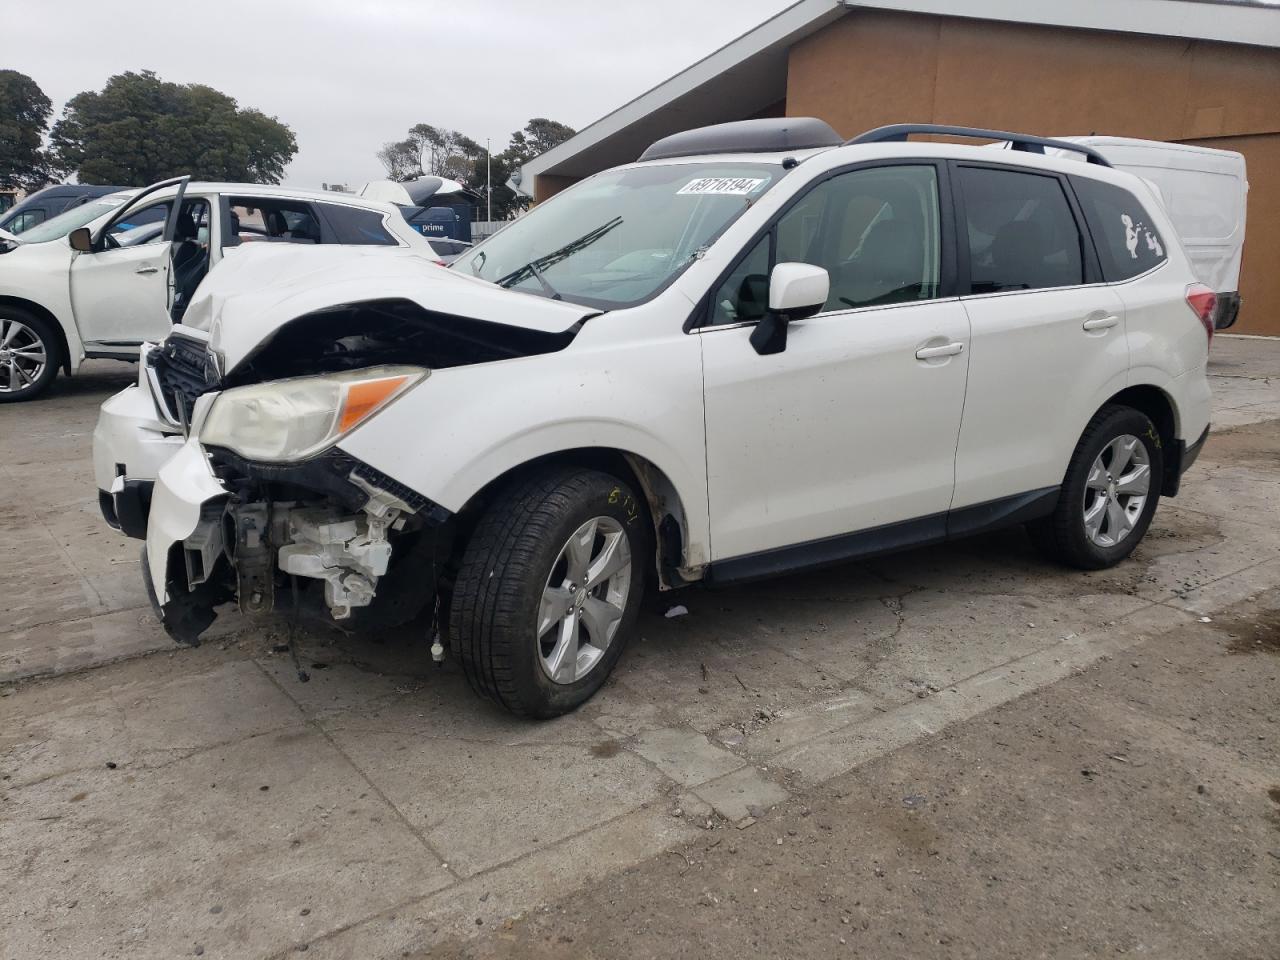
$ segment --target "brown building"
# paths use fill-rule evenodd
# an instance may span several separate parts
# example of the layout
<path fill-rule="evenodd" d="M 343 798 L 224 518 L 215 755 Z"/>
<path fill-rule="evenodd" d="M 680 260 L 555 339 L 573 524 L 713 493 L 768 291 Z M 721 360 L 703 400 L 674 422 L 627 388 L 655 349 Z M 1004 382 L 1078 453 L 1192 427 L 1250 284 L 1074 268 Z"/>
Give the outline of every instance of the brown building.
<path fill-rule="evenodd" d="M 539 200 L 608 166 L 633 161 L 648 144 L 667 134 L 701 125 L 762 116 L 814 116 L 825 120 L 847 137 L 889 122 L 928 122 L 1012 130 L 1043 135 L 1101 134 L 1190 143 L 1239 151 L 1246 156 L 1250 186 L 1241 288 L 1243 305 L 1233 333 L 1280 335 L 1280 96 L 1280 7 L 1260 2 L 1219 0 L 929 0 L 803 0 L 605 117 L 521 169 L 520 186 Z"/>

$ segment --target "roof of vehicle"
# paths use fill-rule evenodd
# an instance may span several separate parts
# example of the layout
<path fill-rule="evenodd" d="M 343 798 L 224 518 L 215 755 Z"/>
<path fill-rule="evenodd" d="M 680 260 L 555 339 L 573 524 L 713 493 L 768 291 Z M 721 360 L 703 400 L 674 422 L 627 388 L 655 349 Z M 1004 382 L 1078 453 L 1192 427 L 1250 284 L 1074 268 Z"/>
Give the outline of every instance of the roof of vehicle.
<path fill-rule="evenodd" d="M 34 200 L 64 197 L 95 196 L 101 196 L 127 189 L 116 185 L 55 184 L 43 188 L 29 195 L 21 202 L 26 203 Z"/>
<path fill-rule="evenodd" d="M 319 190 L 303 190 L 272 185 L 244 183 L 192 181 L 186 189 L 201 192 L 240 194 L 251 194 L 289 199 L 299 199 L 345 203 L 363 206 L 384 206 L 383 202 L 370 200 L 351 193 Z"/>
<path fill-rule="evenodd" d="M 893 124 L 872 129 L 846 140 L 822 120 L 810 117 L 757 118 L 712 125 L 674 133 L 653 143 L 639 156 L 639 162 L 693 158 L 701 162 L 752 155 L 796 159 L 795 154 L 877 143 L 906 144 L 910 136 L 960 137 L 983 142 L 986 146 L 999 145 L 1020 152 L 1042 155 L 1049 151 L 1069 151 L 1096 165 L 1110 167 L 1109 161 L 1084 138 L 1052 139 L 1011 131 L 933 124 Z"/>
<path fill-rule="evenodd" d="M 1243 154 L 1234 151 L 1200 145 L 1115 136 L 1091 135 L 1087 136 L 1072 136 L 1057 138 L 1101 148 L 1112 147 L 1121 147 L 1129 149 L 1146 149 L 1189 154 L 1201 154 L 1205 156 L 1243 158 Z"/>
<path fill-rule="evenodd" d="M 367 199 L 353 194 L 334 191 L 309 191 L 262 184 L 223 182 L 190 181 L 187 185 L 187 192 L 244 195 L 348 204 L 387 211 L 393 211 L 395 207 L 382 201 Z M 127 198 L 135 196 L 145 188 L 117 188 L 109 196 Z M 162 197 L 176 191 L 176 185 L 157 191 L 156 196 Z"/>
<path fill-rule="evenodd" d="M 613 169 L 630 169 L 638 166 L 666 164 L 779 164 L 789 160 L 797 167 L 810 158 L 834 151 L 846 153 L 851 161 L 861 158 L 932 157 L 993 161 L 992 147 L 1010 147 L 1010 143 L 957 143 L 895 139 L 902 131 L 930 133 L 929 126 L 878 128 L 863 135 L 831 145 L 796 149 L 738 152 L 738 148 L 777 141 L 779 127 L 800 121 L 810 140 L 821 139 L 822 130 L 807 125 L 808 118 L 750 120 L 718 125 L 687 131 L 665 138 L 643 153 L 640 160 Z M 1102 156 L 1075 138 L 1058 141 L 1026 136 L 1023 149 L 1009 149 L 999 157 L 999 161 L 1078 174 L 1094 175 L 1102 170 L 1101 179 L 1110 179 L 1115 172 Z M 704 146 L 707 152 L 684 155 L 681 150 L 684 144 Z M 973 131 L 977 133 L 1000 133 L 1022 141 L 1024 135 L 1006 131 Z M 1093 153 L 1097 158 L 1093 163 L 1082 163 L 1086 153 Z M 1056 147 L 1071 145 L 1072 152 L 1068 155 Z M 876 137 L 883 132 L 891 134 L 890 138 Z M 752 135 L 753 128 L 761 131 L 759 136 Z M 714 150 L 722 144 L 725 150 Z"/>

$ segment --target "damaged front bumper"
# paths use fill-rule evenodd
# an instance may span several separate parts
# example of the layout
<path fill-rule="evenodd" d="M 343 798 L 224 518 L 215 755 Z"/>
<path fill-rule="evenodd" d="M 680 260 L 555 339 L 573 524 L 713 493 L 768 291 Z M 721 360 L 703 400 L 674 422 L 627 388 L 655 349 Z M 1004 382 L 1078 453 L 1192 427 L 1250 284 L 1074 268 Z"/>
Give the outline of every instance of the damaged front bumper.
<path fill-rule="evenodd" d="M 271 465 L 251 462 L 223 449 L 208 449 L 192 438 L 161 468 L 152 497 L 144 556 L 148 590 L 164 627 L 177 641 L 194 645 L 216 617 L 215 607 L 234 599 L 245 614 L 266 614 L 277 608 L 277 596 L 285 597 L 284 608 L 309 616 L 321 615 L 350 626 L 387 625 L 411 619 L 434 598 L 436 561 L 452 515 L 428 499 L 335 448 L 301 463 Z"/>
<path fill-rule="evenodd" d="M 153 485 L 161 466 L 181 448 L 183 441 L 180 431 L 160 420 L 150 393 L 134 384 L 102 403 L 93 435 L 93 462 L 100 508 L 107 523 L 131 537 L 144 539 Z"/>

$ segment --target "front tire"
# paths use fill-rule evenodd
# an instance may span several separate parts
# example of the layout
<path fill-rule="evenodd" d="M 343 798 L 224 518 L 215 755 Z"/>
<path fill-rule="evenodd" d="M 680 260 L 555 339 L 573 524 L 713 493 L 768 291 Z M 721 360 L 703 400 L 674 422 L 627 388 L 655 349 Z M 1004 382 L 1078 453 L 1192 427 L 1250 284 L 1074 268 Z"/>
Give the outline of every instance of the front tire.
<path fill-rule="evenodd" d="M 1100 410 L 1085 429 L 1070 462 L 1054 514 L 1028 525 L 1032 538 L 1046 555 L 1067 565 L 1088 570 L 1111 567 L 1129 556 L 1145 535 L 1159 500 L 1163 475 L 1163 450 L 1160 436 L 1149 417 L 1130 407 L 1111 405 Z"/>
<path fill-rule="evenodd" d="M 47 390 L 54 379 L 62 359 L 61 344 L 51 323 L 22 309 L 0 307 L 0 403 L 28 401 L 35 398 Z"/>
<path fill-rule="evenodd" d="M 636 495 L 625 482 L 599 471 L 552 467 L 502 490 L 485 512 L 465 547 L 451 602 L 449 622 L 450 639 L 472 688 L 515 714 L 539 719 L 557 716 L 579 707 L 601 687 L 620 657 L 639 608 L 652 550 L 647 514 Z"/>

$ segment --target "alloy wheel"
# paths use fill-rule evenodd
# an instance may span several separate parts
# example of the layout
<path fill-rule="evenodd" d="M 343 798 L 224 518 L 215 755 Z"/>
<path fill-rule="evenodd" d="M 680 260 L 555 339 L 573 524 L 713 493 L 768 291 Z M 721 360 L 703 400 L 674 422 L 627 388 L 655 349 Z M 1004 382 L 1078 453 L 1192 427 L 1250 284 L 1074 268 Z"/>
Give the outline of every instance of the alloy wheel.
<path fill-rule="evenodd" d="M 19 320 L 0 318 L 0 393 L 17 393 L 35 385 L 44 373 L 48 360 L 46 346 L 35 330 Z"/>
<path fill-rule="evenodd" d="M 584 522 L 562 547 L 548 577 L 539 607 L 536 631 L 540 662 L 548 678 L 559 684 L 571 684 L 585 677 L 599 664 L 612 641 L 626 610 L 631 583 L 631 550 L 629 541 L 620 523 L 611 517 L 599 516 Z"/>
<path fill-rule="evenodd" d="M 1086 536 L 1097 546 L 1107 548 L 1115 546 L 1128 536 L 1141 516 L 1149 494 L 1151 482 L 1150 456 L 1144 443 L 1136 436 L 1125 434 L 1114 439 L 1103 448 L 1091 467 L 1086 481 L 1083 506 L 1083 517 Z"/>

